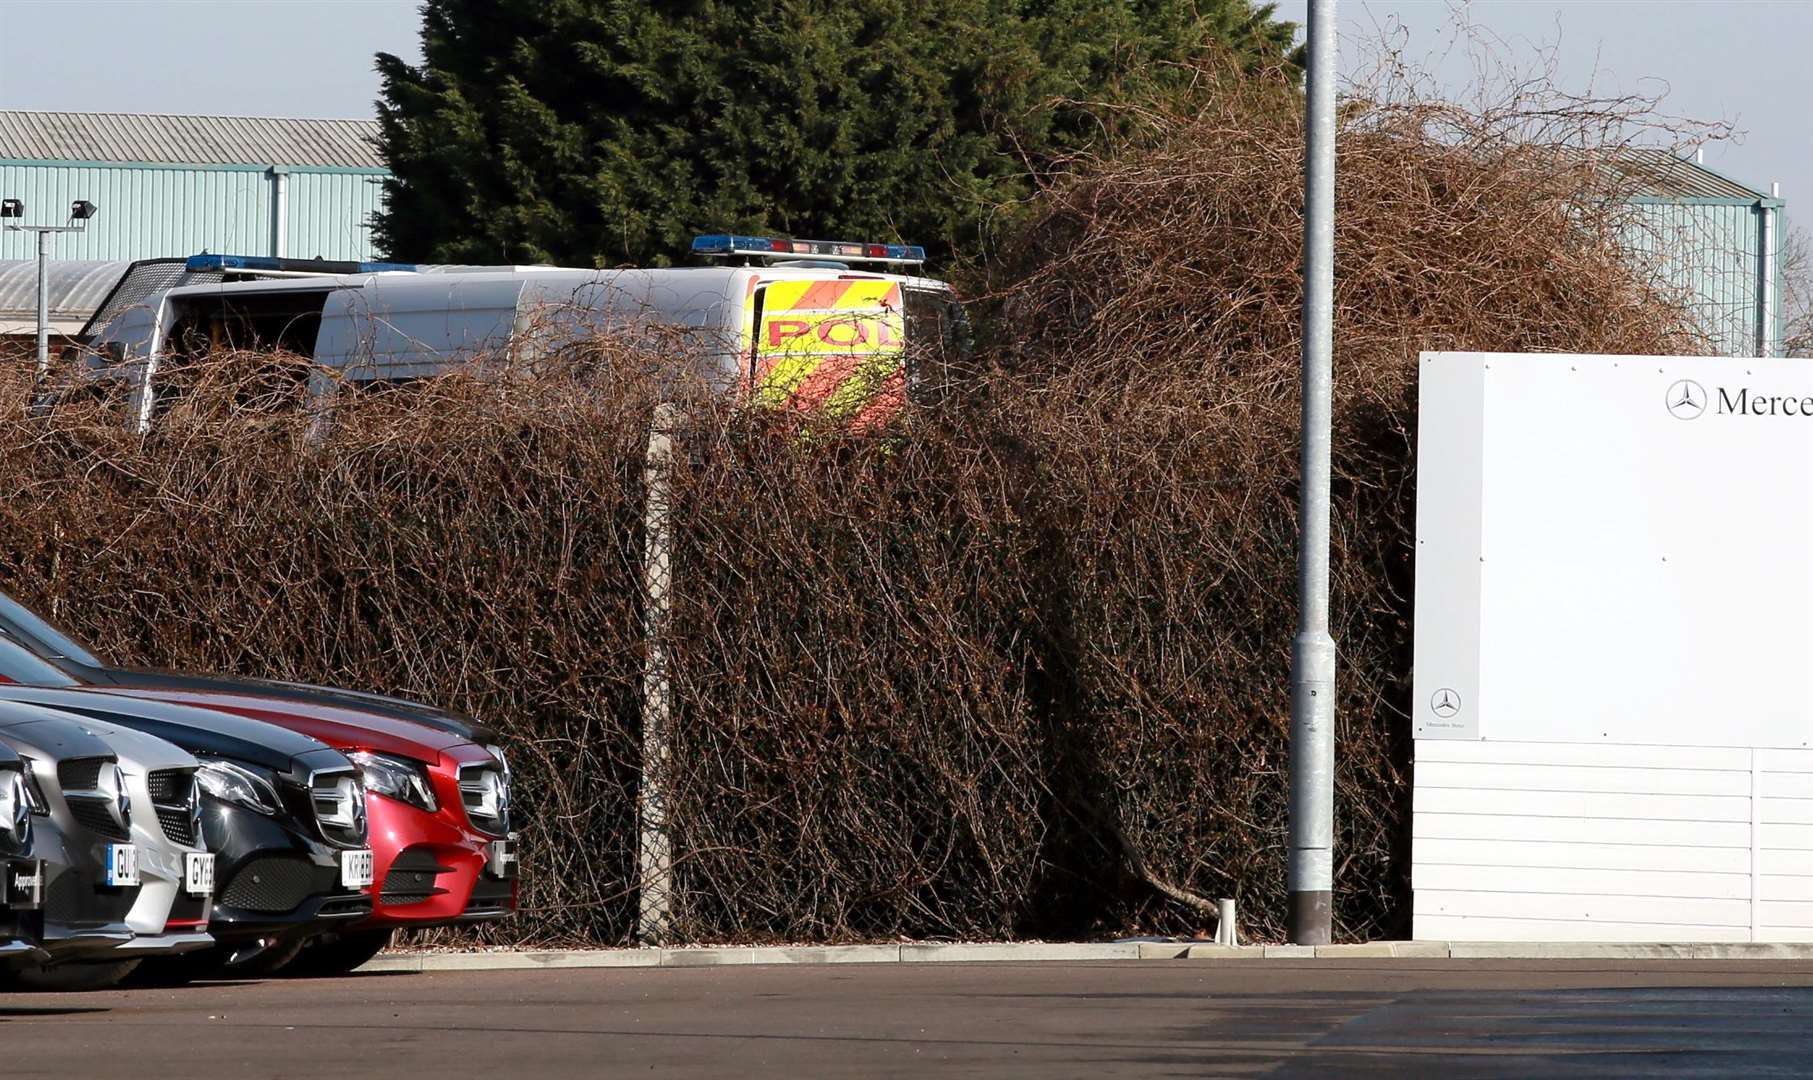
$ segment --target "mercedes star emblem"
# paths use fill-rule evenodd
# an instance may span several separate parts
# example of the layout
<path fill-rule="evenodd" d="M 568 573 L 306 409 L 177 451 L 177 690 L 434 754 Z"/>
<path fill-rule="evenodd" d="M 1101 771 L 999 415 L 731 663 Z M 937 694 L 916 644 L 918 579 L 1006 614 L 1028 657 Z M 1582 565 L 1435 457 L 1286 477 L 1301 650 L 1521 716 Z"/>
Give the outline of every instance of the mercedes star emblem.
<path fill-rule="evenodd" d="M 1677 419 L 1686 420 L 1696 419 L 1703 414 L 1708 404 L 1708 396 L 1702 385 L 1686 378 L 1675 382 L 1668 388 L 1665 401 L 1669 413 Z"/>
<path fill-rule="evenodd" d="M 1453 717 L 1461 710 L 1461 698 L 1456 692 L 1448 688 L 1443 688 L 1436 691 L 1431 700 L 1431 708 L 1435 715 L 1444 719 Z"/>

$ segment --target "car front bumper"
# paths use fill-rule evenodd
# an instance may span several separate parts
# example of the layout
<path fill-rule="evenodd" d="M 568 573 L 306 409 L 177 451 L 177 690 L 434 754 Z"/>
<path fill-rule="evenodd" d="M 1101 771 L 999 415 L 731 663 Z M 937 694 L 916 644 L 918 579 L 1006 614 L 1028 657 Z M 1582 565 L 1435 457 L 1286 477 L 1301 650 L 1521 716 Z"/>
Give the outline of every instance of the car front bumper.
<path fill-rule="evenodd" d="M 339 850 L 301 831 L 295 819 L 271 817 L 209 798 L 204 799 L 203 837 L 216 858 L 216 889 L 207 928 L 212 937 L 226 943 L 326 930 L 367 917 L 372 909 L 371 891 L 340 886 Z"/>
<path fill-rule="evenodd" d="M 515 913 L 517 884 L 514 876 L 501 878 L 490 872 L 490 844 L 497 839 L 469 829 L 460 818 L 464 811 L 444 803 L 432 813 L 378 794 L 371 794 L 366 803 L 374 858 L 374 909 L 362 928 L 421 928 L 497 920 Z"/>

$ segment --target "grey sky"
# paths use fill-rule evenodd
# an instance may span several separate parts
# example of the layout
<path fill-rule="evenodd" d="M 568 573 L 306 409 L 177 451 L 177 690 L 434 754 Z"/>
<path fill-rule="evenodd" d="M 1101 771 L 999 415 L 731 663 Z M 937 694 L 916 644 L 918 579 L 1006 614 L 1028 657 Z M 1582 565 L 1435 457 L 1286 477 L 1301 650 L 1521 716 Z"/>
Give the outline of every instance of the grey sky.
<path fill-rule="evenodd" d="M 1478 0 L 1463 5 L 1444 0 L 1338 0 L 1344 71 L 1361 55 L 1355 39 L 1377 40 L 1381 32 L 1402 31 L 1406 57 L 1428 60 L 1450 93 L 1466 85 L 1470 69 L 1448 49 L 1456 11 L 1508 43 L 1523 61 L 1533 61 L 1544 48 L 1555 48 L 1556 78 L 1567 90 L 1584 91 L 1591 82 L 1602 92 L 1665 93 L 1663 112 L 1699 120 L 1731 122 L 1742 131 L 1735 139 L 1706 147 L 1706 164 L 1765 191 L 1771 181 L 1780 181 L 1790 221 L 1813 212 L 1813 89 L 1813 2 L 1794 0 Z M 1279 0 L 1278 16 L 1301 23 L 1306 19 L 1307 0 Z"/>
<path fill-rule="evenodd" d="M 379 50 L 418 59 L 419 0 L 0 0 L 0 108 L 350 118 L 372 117 L 378 86 L 372 58 Z"/>
<path fill-rule="evenodd" d="M 381 50 L 417 57 L 417 0 L 0 0 L 0 108 L 347 117 L 370 116 L 378 87 L 371 56 Z M 1740 140 L 1708 148 L 1707 162 L 1757 187 L 1779 179 L 1792 217 L 1798 204 L 1813 209 L 1813 70 L 1813 3 L 1806 0 L 1476 0 L 1465 7 L 1472 21 L 1513 42 L 1529 58 L 1543 45 L 1558 45 L 1559 79 L 1573 89 L 1596 77 L 1600 88 L 1667 92 L 1666 110 L 1700 119 L 1727 120 L 1746 130 Z M 1340 0 L 1343 35 L 1376 35 L 1380 27 L 1402 26 L 1410 57 L 1439 57 L 1457 5 L 1449 0 Z M 1467 68 L 1451 55 L 1437 73 L 1450 88 L 1465 85 Z M 1308 0 L 1281 0 L 1279 15 L 1302 22 Z"/>

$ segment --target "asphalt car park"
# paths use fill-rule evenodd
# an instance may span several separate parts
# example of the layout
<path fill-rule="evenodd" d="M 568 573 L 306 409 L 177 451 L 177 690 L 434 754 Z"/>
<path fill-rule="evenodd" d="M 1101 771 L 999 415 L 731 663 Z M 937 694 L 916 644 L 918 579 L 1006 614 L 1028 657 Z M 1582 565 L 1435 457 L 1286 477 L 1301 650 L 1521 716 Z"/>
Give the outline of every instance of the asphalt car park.
<path fill-rule="evenodd" d="M 9 1077 L 176 1075 L 187 1077 L 312 1077 L 343 1072 L 394 1077 L 460 1075 L 539 1076 L 668 1075 L 745 1077 L 985 1075 L 1001 1077 L 1373 1076 L 1804 1076 L 1813 1038 L 1813 964 L 1784 961 L 1397 961 L 1123 962 L 1011 964 L 911 964 L 360 974 L 332 979 L 206 983 L 170 990 L 0 997 L 0 1036 Z"/>

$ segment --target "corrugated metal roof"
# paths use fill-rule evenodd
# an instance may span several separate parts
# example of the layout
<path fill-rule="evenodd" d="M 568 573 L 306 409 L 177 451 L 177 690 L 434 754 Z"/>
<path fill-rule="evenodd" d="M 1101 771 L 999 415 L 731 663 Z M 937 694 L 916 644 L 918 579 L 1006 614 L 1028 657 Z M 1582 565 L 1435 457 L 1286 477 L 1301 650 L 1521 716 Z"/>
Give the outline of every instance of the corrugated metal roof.
<path fill-rule="evenodd" d="M 279 165 L 307 167 L 385 168 L 376 145 L 380 125 L 374 120 L 305 119 L 115 113 L 91 113 L 0 110 L 0 158 L 170 165 Z"/>
<path fill-rule="evenodd" d="M 85 318 L 95 310 L 131 264 L 127 261 L 48 260 L 46 269 L 50 311 L 53 316 Z M 0 318 L 35 316 L 37 291 L 36 260 L 0 260 Z"/>
<path fill-rule="evenodd" d="M 1659 149 L 1633 149 L 1618 152 L 1611 160 L 1613 168 L 1635 186 L 1634 193 L 1640 197 L 1671 198 L 1724 199 L 1750 202 L 1771 197 L 1765 193 L 1748 187 L 1693 161 Z"/>

